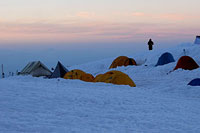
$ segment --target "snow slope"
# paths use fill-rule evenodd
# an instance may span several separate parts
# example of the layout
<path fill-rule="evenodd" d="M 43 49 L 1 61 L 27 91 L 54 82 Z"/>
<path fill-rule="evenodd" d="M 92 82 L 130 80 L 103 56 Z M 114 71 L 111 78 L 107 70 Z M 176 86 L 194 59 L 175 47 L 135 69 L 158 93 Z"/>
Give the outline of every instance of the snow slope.
<path fill-rule="evenodd" d="M 196 62 L 200 65 L 200 47 L 195 45 L 181 45 L 174 48 L 162 50 L 133 54 L 129 56 L 134 58 L 140 66 L 117 67 L 115 70 L 119 70 L 129 75 L 138 87 L 131 87 L 123 85 L 117 85 L 101 83 L 89 83 L 77 80 L 51 79 L 36 78 L 25 76 L 12 77 L 4 79 L 0 79 L 0 132 L 6 133 L 15 132 L 59 132 L 116 132 L 154 132 L 200 132 L 200 87 L 195 87 L 187 86 L 187 83 L 194 78 L 198 78 L 200 75 L 199 69 L 191 71 L 181 70 L 170 72 L 175 67 L 176 62 L 162 66 L 154 67 L 160 55 L 164 52 L 171 52 L 176 61 L 183 55 L 188 55 L 194 58 Z M 114 58 L 79 65 L 70 67 L 69 69 L 81 69 L 89 73 L 95 75 L 109 71 L 108 68 Z"/>

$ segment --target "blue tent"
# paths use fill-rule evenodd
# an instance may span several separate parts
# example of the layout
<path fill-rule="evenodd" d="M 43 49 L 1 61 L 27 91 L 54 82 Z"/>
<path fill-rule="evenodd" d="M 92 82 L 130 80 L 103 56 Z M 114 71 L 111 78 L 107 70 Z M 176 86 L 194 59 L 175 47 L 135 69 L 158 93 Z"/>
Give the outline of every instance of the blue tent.
<path fill-rule="evenodd" d="M 197 78 L 193 80 L 189 83 L 188 84 L 188 85 L 195 86 L 200 86 L 200 78 Z"/>
<path fill-rule="evenodd" d="M 50 77 L 51 78 L 63 78 L 66 73 L 69 72 L 68 69 L 67 69 L 58 61 L 57 65 L 54 71 Z"/>
<path fill-rule="evenodd" d="M 196 36 L 196 38 L 194 44 L 200 44 L 200 36 Z"/>
<path fill-rule="evenodd" d="M 163 54 L 162 54 L 157 63 L 156 66 L 164 65 L 172 62 L 176 62 L 175 61 L 173 57 L 172 54 L 171 54 L 167 52 Z"/>

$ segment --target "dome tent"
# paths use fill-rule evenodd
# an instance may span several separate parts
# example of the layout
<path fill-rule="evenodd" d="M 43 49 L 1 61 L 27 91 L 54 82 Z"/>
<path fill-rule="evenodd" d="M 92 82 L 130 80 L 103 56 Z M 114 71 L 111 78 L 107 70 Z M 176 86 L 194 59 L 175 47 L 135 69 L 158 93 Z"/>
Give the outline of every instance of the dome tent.
<path fill-rule="evenodd" d="M 191 70 L 199 68 L 198 64 L 190 57 L 188 56 L 182 56 L 178 61 L 178 62 L 175 68 L 173 69 L 175 70 L 181 68 L 185 70 Z"/>
<path fill-rule="evenodd" d="M 119 66 L 125 66 L 132 65 L 136 65 L 136 63 L 134 59 L 126 57 L 127 56 L 120 56 L 116 58 L 112 63 L 109 68 L 109 69 L 113 68 L 117 68 Z"/>
<path fill-rule="evenodd" d="M 188 83 L 188 85 L 193 86 L 200 86 L 200 78 L 195 78 L 197 79 L 194 79 Z"/>
<path fill-rule="evenodd" d="M 76 70 L 72 70 L 66 73 L 64 77 L 64 79 L 77 79 L 88 82 L 93 82 L 94 80 L 94 79 L 93 75 L 86 73 L 81 70 L 75 69 Z"/>
<path fill-rule="evenodd" d="M 104 74 L 100 74 L 95 77 L 94 82 L 100 82 L 109 83 L 121 85 L 128 85 L 132 87 L 133 87 L 137 86 L 135 84 L 129 76 L 122 72 L 118 71 L 110 71 Z"/>
<path fill-rule="evenodd" d="M 172 62 L 176 62 L 175 61 L 171 53 L 165 52 L 167 53 L 162 54 L 159 58 L 157 63 L 156 66 L 164 65 Z"/>
<path fill-rule="evenodd" d="M 196 36 L 196 38 L 194 44 L 200 44 L 200 36 Z"/>
<path fill-rule="evenodd" d="M 51 78 L 63 78 L 66 73 L 70 71 L 68 70 L 58 61 L 57 65 L 54 71 L 50 77 Z"/>

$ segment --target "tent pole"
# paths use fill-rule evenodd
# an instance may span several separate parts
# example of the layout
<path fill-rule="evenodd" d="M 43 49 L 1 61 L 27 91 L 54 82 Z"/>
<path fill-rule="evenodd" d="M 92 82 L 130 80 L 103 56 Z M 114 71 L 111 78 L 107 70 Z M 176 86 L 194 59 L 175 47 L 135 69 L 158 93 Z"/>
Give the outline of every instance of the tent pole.
<path fill-rule="evenodd" d="M 4 78 L 5 74 L 4 76 L 3 65 L 2 63 L 2 78 Z"/>

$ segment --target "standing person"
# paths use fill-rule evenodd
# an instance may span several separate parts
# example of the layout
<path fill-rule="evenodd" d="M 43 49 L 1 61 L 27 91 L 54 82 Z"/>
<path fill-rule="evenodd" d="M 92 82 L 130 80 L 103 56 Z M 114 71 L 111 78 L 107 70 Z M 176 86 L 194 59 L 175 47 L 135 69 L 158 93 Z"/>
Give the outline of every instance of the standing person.
<path fill-rule="evenodd" d="M 153 41 L 150 39 L 148 43 L 149 47 L 149 50 L 152 50 L 153 49 L 153 45 L 154 45 Z"/>

